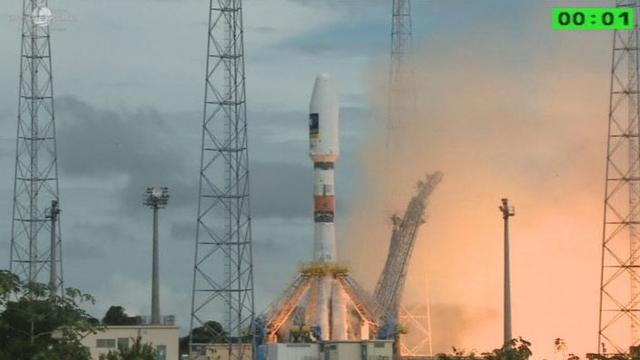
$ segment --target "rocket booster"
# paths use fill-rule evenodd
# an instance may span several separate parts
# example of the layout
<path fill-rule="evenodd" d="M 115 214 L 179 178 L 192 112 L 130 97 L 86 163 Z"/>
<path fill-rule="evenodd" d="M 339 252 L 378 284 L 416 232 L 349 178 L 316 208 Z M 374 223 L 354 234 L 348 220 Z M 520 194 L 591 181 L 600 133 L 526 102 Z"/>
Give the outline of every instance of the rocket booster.
<path fill-rule="evenodd" d="M 327 262 L 337 261 L 334 221 L 335 211 L 335 195 L 334 164 L 339 155 L 339 108 L 338 99 L 330 77 L 326 74 L 321 74 L 316 77 L 310 103 L 309 126 L 309 138 L 310 142 L 309 153 L 314 165 L 314 261 Z"/>

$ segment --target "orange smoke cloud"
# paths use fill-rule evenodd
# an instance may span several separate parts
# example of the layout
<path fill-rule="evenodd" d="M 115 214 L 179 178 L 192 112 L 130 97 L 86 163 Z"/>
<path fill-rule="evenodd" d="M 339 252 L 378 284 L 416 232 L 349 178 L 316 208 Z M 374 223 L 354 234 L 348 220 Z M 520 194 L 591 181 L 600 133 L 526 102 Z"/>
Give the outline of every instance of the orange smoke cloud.
<path fill-rule="evenodd" d="M 524 34 L 520 43 L 514 43 L 513 35 L 487 29 L 446 43 L 430 40 L 415 58 L 418 109 L 400 131 L 405 155 L 386 154 L 383 131 L 371 134 L 361 152 L 361 177 L 367 183 L 344 223 L 341 254 L 346 254 L 356 278 L 372 290 L 384 263 L 390 234 L 390 206 L 374 194 L 387 193 L 392 185 L 398 195 L 392 210 L 402 210 L 414 188 L 413 184 L 427 172 L 442 171 L 445 177 L 432 196 L 428 211 L 428 221 L 420 230 L 410 267 L 404 295 L 404 303 L 424 303 L 428 289 L 431 301 L 434 352 L 450 351 L 451 346 L 484 351 L 499 347 L 502 341 L 502 221 L 498 208 L 501 197 L 508 197 L 516 209 L 511 236 L 513 334 L 533 342 L 534 358 L 554 358 L 553 339 L 564 338 L 570 352 L 581 354 L 596 351 L 600 263 L 600 255 L 609 76 L 609 34 L 588 35 L 549 33 L 546 24 L 536 36 Z M 371 77 L 372 102 L 380 114 L 386 114 L 386 77 Z M 386 74 L 385 66 L 375 65 L 371 74 Z"/>

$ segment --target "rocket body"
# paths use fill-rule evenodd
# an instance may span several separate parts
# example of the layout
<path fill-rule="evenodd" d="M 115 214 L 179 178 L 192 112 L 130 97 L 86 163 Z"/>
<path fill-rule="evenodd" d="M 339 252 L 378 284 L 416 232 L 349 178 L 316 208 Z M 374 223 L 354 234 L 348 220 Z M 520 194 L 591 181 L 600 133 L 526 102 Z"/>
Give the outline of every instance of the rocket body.
<path fill-rule="evenodd" d="M 334 221 L 335 213 L 335 191 L 334 164 L 339 155 L 339 108 L 338 99 L 331 80 L 327 74 L 322 74 L 316 77 L 310 103 L 309 126 L 309 138 L 310 142 L 309 153 L 314 165 L 314 261 L 325 262 L 335 262 L 337 257 L 336 252 L 335 229 Z"/>

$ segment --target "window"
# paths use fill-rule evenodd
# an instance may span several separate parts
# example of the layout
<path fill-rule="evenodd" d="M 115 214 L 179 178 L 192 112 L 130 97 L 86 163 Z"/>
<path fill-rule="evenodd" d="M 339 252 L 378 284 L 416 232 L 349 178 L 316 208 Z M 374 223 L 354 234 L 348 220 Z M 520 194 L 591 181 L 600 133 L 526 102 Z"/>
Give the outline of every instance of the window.
<path fill-rule="evenodd" d="M 118 338 L 117 341 L 117 345 L 118 349 L 120 349 L 125 348 L 125 349 L 129 347 L 129 338 Z"/>
<path fill-rule="evenodd" d="M 166 355 L 167 357 L 166 351 L 167 353 L 165 345 L 158 345 L 157 347 L 156 345 L 157 355 L 157 360 L 166 360 Z"/>
<path fill-rule="evenodd" d="M 116 340 L 114 339 L 97 339 L 96 342 L 96 347 L 99 348 L 115 348 L 116 346 Z"/>

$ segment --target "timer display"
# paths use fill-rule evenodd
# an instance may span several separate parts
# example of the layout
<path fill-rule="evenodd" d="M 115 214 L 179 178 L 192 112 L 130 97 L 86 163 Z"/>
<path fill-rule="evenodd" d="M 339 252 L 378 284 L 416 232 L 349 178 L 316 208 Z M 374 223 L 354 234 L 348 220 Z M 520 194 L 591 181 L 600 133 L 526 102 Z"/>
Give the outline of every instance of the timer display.
<path fill-rule="evenodd" d="M 552 10 L 553 22 L 553 28 L 557 30 L 630 30 L 634 28 L 636 19 L 634 8 L 626 7 L 618 7 L 616 8 L 556 8 Z"/>

